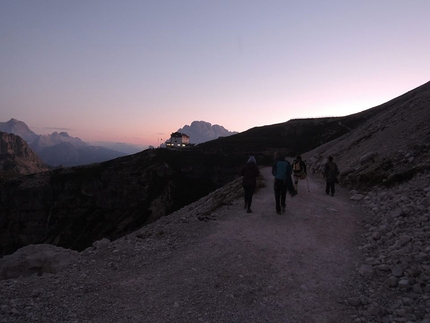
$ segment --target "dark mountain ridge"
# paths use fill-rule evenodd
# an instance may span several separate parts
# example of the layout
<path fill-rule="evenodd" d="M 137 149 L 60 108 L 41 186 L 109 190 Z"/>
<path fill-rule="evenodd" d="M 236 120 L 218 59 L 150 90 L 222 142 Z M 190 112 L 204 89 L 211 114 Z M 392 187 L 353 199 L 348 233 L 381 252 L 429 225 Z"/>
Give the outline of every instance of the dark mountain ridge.
<path fill-rule="evenodd" d="M 27 244 L 44 242 L 81 251 L 94 241 L 105 237 L 113 240 L 161 217 L 169 214 L 221 187 L 238 177 L 237 169 L 252 155 L 256 157 L 259 165 L 271 165 L 274 151 L 279 150 L 290 156 L 303 153 L 311 170 L 317 173 L 328 155 L 334 155 L 342 172 L 341 181 L 351 187 L 382 185 L 399 183 L 418 173 L 429 170 L 429 154 L 430 132 L 427 122 L 429 118 L 430 82 L 384 104 L 350 116 L 312 119 L 298 119 L 274 125 L 254 128 L 239 134 L 203 143 L 187 151 L 171 151 L 167 149 L 154 149 L 101 163 L 78 167 L 59 169 L 20 178 L 2 184 L 1 194 L 0 217 L 2 242 L 0 254 L 7 254 Z M 377 153 L 369 156 L 363 157 L 369 152 Z"/>

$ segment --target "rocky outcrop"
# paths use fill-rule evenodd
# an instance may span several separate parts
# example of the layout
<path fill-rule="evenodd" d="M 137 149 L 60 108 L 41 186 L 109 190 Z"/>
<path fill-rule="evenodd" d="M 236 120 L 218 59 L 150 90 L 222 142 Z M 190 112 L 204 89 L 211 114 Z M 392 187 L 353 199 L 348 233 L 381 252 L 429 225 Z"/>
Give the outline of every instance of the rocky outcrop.
<path fill-rule="evenodd" d="M 65 249 L 47 244 L 41 244 L 37 245 L 30 245 L 22 248 L 13 254 L 0 259 L 0 279 L 4 279 L 17 278 L 21 276 L 25 277 L 30 276 L 35 274 L 40 276 L 45 273 L 56 274 L 71 264 L 76 262 L 79 256 L 78 252 L 69 249 Z"/>
<path fill-rule="evenodd" d="M 0 172 L 12 172 L 20 174 L 30 174 L 44 171 L 48 169 L 39 157 L 28 145 L 21 137 L 11 134 L 3 132 L 0 132 Z"/>

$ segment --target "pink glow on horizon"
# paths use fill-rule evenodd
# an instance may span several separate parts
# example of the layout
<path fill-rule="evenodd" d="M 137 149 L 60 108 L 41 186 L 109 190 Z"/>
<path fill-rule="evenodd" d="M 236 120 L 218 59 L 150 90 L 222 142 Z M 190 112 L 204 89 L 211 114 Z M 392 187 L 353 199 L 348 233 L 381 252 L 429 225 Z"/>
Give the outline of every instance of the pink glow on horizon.
<path fill-rule="evenodd" d="M 195 2 L 190 0 L 154 2 L 131 0 L 124 2 L 94 0 L 90 2 L 61 2 L 50 0 L 41 3 L 16 0 L 0 2 L 0 43 L 0 123 L 15 118 L 28 124 L 38 134 L 52 133 L 56 129 L 65 129 L 72 136 L 87 141 L 109 141 L 157 146 L 161 138 L 167 139 L 171 133 L 195 120 L 218 124 L 231 131 L 241 132 L 254 127 L 286 122 L 290 119 L 346 115 L 365 110 L 386 102 L 429 81 L 430 69 L 430 44 L 428 40 L 430 1 L 395 2 L 384 0 L 375 2 L 351 1 L 345 2 L 331 1 L 285 2 L 237 1 Z"/>

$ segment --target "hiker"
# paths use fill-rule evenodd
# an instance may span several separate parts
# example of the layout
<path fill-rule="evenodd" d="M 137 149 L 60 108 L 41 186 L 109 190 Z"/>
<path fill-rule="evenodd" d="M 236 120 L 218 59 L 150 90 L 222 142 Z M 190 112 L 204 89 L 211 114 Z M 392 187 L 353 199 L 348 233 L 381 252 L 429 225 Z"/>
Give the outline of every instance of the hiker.
<path fill-rule="evenodd" d="M 276 206 L 276 210 L 277 214 L 281 214 L 282 209 L 282 213 L 285 212 L 286 200 L 286 196 L 287 190 L 290 194 L 292 198 L 294 196 L 297 194 L 293 186 L 291 175 L 292 175 L 292 170 L 291 165 L 280 152 L 276 152 L 274 156 L 275 161 L 272 166 L 272 173 L 275 178 L 274 185 L 275 198 Z"/>
<path fill-rule="evenodd" d="M 242 183 L 244 191 L 245 208 L 247 211 L 247 213 L 252 213 L 251 207 L 253 194 L 255 190 L 256 186 L 256 180 L 260 173 L 258 166 L 256 164 L 256 159 L 251 155 L 248 160 L 244 166 L 243 165 L 240 171 L 240 175 L 243 176 L 243 181 Z"/>
<path fill-rule="evenodd" d="M 305 163 L 302 159 L 300 155 L 298 155 L 294 161 L 292 166 L 293 170 L 294 180 L 294 187 L 297 193 L 298 191 L 298 183 L 299 179 L 301 180 L 305 180 L 307 175 L 307 168 Z"/>
<path fill-rule="evenodd" d="M 326 181 L 326 194 L 329 195 L 334 196 L 335 190 L 335 184 L 339 182 L 337 176 L 339 175 L 339 171 L 336 163 L 334 162 L 333 161 L 333 157 L 329 155 L 328 162 L 325 164 L 324 169 L 324 177 Z"/>

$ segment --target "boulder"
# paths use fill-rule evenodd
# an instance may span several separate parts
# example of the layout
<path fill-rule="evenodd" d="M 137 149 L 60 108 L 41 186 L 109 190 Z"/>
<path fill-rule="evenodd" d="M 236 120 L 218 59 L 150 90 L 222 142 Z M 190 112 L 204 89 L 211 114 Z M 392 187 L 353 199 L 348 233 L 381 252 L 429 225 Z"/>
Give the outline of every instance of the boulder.
<path fill-rule="evenodd" d="M 48 244 L 41 244 L 37 245 L 29 245 L 22 248 L 11 254 L 0 259 L 0 279 L 7 279 L 30 276 L 34 274 L 41 275 L 45 273 L 55 274 L 66 268 L 71 264 L 75 263 L 78 259 L 79 253 L 70 249 L 66 249 Z"/>

